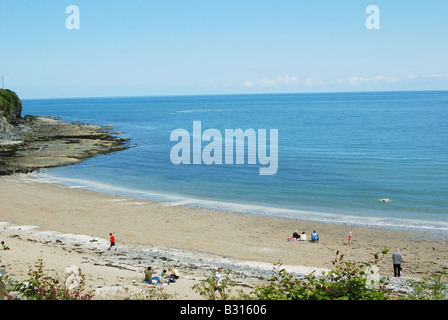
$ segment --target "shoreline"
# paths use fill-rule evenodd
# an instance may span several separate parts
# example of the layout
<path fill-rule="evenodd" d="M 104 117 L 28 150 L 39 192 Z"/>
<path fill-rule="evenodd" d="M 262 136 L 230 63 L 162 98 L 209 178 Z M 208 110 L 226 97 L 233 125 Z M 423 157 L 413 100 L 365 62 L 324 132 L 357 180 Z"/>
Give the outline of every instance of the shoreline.
<path fill-rule="evenodd" d="M 226 264 L 253 273 L 251 281 L 266 274 L 277 263 L 295 270 L 331 269 L 333 260 L 337 251 L 345 255 L 345 259 L 357 262 L 366 262 L 383 249 L 388 248 L 392 251 L 398 247 L 404 255 L 403 273 L 407 277 L 421 277 L 429 273 L 448 269 L 448 255 L 445 250 L 446 239 L 426 233 L 336 225 L 203 209 L 137 199 L 107 194 L 40 181 L 30 175 L 0 176 L 0 193 L 2 197 L 2 209 L 0 213 L 0 234 L 12 249 L 6 253 L 17 262 L 6 261 L 2 251 L 0 258 L 7 271 L 16 275 L 21 274 L 16 269 L 20 264 L 22 277 L 26 274 L 23 266 L 31 266 L 36 261 L 13 248 L 19 244 L 18 237 L 36 237 L 36 231 L 54 235 L 52 239 L 46 239 L 39 233 L 40 252 L 58 245 L 56 234 L 63 234 L 65 241 L 72 234 L 75 239 L 87 237 L 95 247 L 90 250 L 100 256 L 106 252 L 108 234 L 112 232 L 116 236 L 118 248 L 133 248 L 128 252 L 140 252 L 135 256 L 116 256 L 125 259 L 114 261 L 116 265 L 134 264 L 133 270 L 126 270 L 133 276 L 127 276 L 126 283 L 141 276 L 141 272 L 135 269 L 135 263 L 143 269 L 147 263 L 156 262 L 162 267 L 173 261 L 183 274 L 191 272 L 190 281 L 206 276 L 207 272 L 221 264 Z M 305 231 L 309 235 L 315 229 L 320 235 L 319 243 L 303 243 L 287 241 L 294 230 Z M 380 275 L 392 276 L 391 258 L 387 255 L 378 264 Z M 58 254 L 48 254 L 53 269 L 62 262 L 57 261 Z M 199 299 L 189 288 L 180 299 Z M 349 245 L 346 238 L 349 231 L 353 232 L 353 244 Z M 174 290 L 181 287 L 179 280 L 176 286 L 170 286 Z M 87 249 L 85 243 L 75 247 Z M 29 241 L 24 241 L 25 247 L 29 246 Z M 264 266 L 257 269 L 248 266 Z"/>
<path fill-rule="evenodd" d="M 90 181 L 46 175 L 46 172 L 38 172 L 33 176 L 43 182 L 55 183 L 66 186 L 70 188 L 75 188 L 118 196 L 134 198 L 137 200 L 147 201 L 175 206 L 182 206 L 222 212 L 253 215 L 262 217 L 273 218 L 282 218 L 299 221 L 306 221 L 310 223 L 321 223 L 333 225 L 338 225 L 350 227 L 363 227 L 371 229 L 382 229 L 433 234 L 435 237 L 448 238 L 448 224 L 446 227 L 443 222 L 434 222 L 411 220 L 407 220 L 402 218 L 368 217 L 345 215 L 338 213 L 323 212 L 277 207 L 230 202 L 223 200 L 203 199 L 177 195 L 164 194 L 157 192 L 141 190 L 133 190 Z"/>

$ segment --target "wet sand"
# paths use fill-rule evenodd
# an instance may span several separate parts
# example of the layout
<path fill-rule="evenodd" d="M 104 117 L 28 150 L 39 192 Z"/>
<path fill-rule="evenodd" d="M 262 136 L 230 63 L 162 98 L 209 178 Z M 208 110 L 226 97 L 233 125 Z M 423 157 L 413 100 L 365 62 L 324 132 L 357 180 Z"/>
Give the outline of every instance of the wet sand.
<path fill-rule="evenodd" d="M 0 252 L 0 267 L 17 278 L 25 279 L 29 268 L 40 256 L 46 266 L 61 273 L 72 264 L 79 265 L 86 276 L 87 289 L 96 291 L 97 299 L 136 298 L 128 291 L 117 294 L 118 288 L 139 286 L 143 277 L 143 269 L 150 264 L 159 271 L 172 265 L 177 267 L 183 276 L 175 283 L 168 286 L 167 291 L 173 294 L 176 299 L 202 299 L 190 286 L 210 274 L 210 270 L 222 265 L 246 273 L 240 280 L 246 287 L 254 286 L 260 278 L 269 275 L 274 264 L 280 263 L 290 271 L 305 274 L 319 268 L 326 269 L 331 267 L 337 251 L 344 254 L 346 260 L 365 262 L 371 260 L 374 254 L 387 247 L 392 251 L 378 263 L 380 275 L 393 276 L 391 253 L 399 247 L 404 257 L 403 272 L 406 277 L 422 277 L 428 272 L 446 271 L 448 267 L 448 254 L 446 250 L 446 238 L 431 234 L 309 222 L 187 207 L 170 203 L 159 203 L 94 192 L 75 187 L 69 187 L 43 181 L 28 175 L 0 176 L 0 238 L 10 246 L 12 250 Z M 320 239 L 319 243 L 287 241 L 295 230 L 305 231 L 309 238 L 313 229 L 319 233 Z M 109 245 L 108 236 L 112 232 L 116 238 L 117 251 L 107 249 Z M 352 245 L 348 245 L 347 232 L 353 233 Z M 137 285 L 131 283 L 136 279 Z"/>

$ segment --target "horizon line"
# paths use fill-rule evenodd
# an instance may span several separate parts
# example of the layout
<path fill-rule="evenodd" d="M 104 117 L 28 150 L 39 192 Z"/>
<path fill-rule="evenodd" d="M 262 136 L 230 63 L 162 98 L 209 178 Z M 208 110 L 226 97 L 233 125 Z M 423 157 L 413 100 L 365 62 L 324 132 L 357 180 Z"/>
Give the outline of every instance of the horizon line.
<path fill-rule="evenodd" d="M 224 93 L 218 94 L 214 93 L 206 94 L 176 94 L 154 95 L 128 95 L 106 96 L 95 96 L 73 97 L 66 97 L 52 98 L 48 97 L 44 98 L 27 98 L 21 99 L 21 101 L 28 100 L 52 100 L 75 99 L 96 99 L 119 98 L 148 98 L 152 97 L 156 98 L 171 97 L 184 97 L 217 96 L 232 96 L 255 95 L 288 95 L 325 94 L 337 94 L 356 93 L 360 94 L 365 93 L 386 93 L 423 92 L 443 92 L 448 91 L 448 89 L 438 89 L 434 90 L 383 90 L 361 91 L 331 91 L 309 92 L 285 92 L 273 93 L 275 92 L 267 93 Z M 5 88 L 4 90 L 13 90 Z"/>

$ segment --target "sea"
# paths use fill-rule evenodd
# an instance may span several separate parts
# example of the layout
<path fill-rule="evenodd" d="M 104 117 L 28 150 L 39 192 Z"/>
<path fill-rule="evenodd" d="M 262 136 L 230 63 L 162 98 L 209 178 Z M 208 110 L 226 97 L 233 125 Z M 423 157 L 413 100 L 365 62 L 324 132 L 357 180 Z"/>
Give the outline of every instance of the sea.
<path fill-rule="evenodd" d="M 66 121 L 114 127 L 110 132 L 120 132 L 120 137 L 129 139 L 129 149 L 91 158 L 75 165 L 47 169 L 34 175 L 39 179 L 94 191 L 159 202 L 169 205 L 192 206 L 217 210 L 223 213 L 227 211 L 316 222 L 448 234 L 448 91 L 426 91 L 422 92 L 377 92 L 219 95 L 122 97 L 46 99 L 24 99 L 22 115 L 51 116 Z M 226 130 L 239 130 L 246 134 L 255 132 L 257 141 L 245 139 L 238 149 L 236 140 L 226 139 Z M 233 151 L 233 161 L 225 161 L 226 147 Z M 214 156 L 215 162 L 205 161 L 200 154 Z M 270 174 L 260 174 L 260 168 L 273 168 Z M 255 161 L 249 159 L 249 149 L 258 156 Z M 261 155 L 270 156 L 270 163 L 262 162 Z M 236 159 L 244 150 L 244 156 L 238 164 Z M 172 159 L 181 157 L 186 161 L 179 163 Z M 266 141 L 260 140 L 260 133 L 265 133 Z"/>

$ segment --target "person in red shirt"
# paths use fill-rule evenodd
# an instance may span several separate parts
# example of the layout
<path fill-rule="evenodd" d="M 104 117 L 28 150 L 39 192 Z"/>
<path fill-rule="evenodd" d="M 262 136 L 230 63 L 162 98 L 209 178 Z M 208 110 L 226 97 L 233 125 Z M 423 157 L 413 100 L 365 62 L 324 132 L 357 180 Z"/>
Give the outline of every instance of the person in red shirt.
<path fill-rule="evenodd" d="M 110 246 L 108 250 L 110 250 L 113 246 L 116 251 L 115 242 L 115 238 L 111 232 L 110 235 Z"/>

